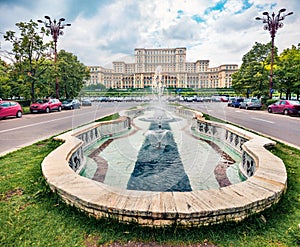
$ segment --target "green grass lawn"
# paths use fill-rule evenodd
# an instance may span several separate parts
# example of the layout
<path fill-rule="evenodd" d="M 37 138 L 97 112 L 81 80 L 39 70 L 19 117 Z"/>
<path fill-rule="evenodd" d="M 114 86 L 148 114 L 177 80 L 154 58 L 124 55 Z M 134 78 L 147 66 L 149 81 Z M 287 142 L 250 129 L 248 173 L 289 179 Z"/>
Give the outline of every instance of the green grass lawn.
<path fill-rule="evenodd" d="M 228 223 L 219 225 L 184 229 L 177 226 L 173 226 L 162 228 L 155 228 L 141 227 L 135 224 L 123 224 L 111 219 L 104 219 L 98 220 L 89 217 L 84 213 L 64 203 L 55 194 L 51 192 L 44 179 L 41 172 L 41 162 L 46 155 L 58 146 L 60 142 L 48 139 L 4 156 L 0 158 L 0 203 L 1 207 L 0 214 L 0 246 L 103 246 L 116 242 L 124 243 L 130 242 L 148 242 L 181 246 L 185 246 L 198 243 L 209 243 L 219 246 L 255 246 L 259 247 L 272 246 L 300 246 L 300 168 L 300 151 L 282 144 L 278 144 L 269 151 L 282 158 L 286 165 L 288 174 L 288 188 L 286 193 L 278 204 L 258 215 L 253 216 L 239 223 Z"/>

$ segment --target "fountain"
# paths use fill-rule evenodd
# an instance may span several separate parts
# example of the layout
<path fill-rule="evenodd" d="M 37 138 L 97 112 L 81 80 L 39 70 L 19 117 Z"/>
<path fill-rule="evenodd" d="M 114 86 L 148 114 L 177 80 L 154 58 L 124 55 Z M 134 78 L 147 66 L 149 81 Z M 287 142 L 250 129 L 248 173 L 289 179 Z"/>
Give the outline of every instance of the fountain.
<path fill-rule="evenodd" d="M 179 120 L 172 118 L 167 118 L 163 111 L 159 110 L 159 114 L 155 113 L 156 117 L 144 118 L 140 118 L 140 121 L 150 122 L 149 128 L 145 133 L 145 139 L 139 151 L 134 169 L 127 184 L 127 189 L 131 190 L 150 191 L 192 191 L 188 177 L 185 172 L 183 164 L 175 141 L 170 127 L 168 122 L 174 122 Z"/>
<path fill-rule="evenodd" d="M 153 77 L 152 86 L 152 93 L 157 96 L 159 103 L 161 100 L 162 95 L 163 97 L 164 86 L 162 82 L 162 76 L 161 71 L 162 73 L 162 68 L 161 66 L 157 66 L 155 73 Z"/>
<path fill-rule="evenodd" d="M 162 192 L 171 191 L 176 191 L 180 192 L 198 190 L 217 188 L 240 182 L 241 178 L 238 171 L 238 165 L 241 161 L 241 157 L 233 152 L 227 154 L 209 142 L 204 140 L 199 140 L 199 137 L 192 132 L 190 120 L 177 116 L 170 112 L 164 109 L 160 106 L 149 106 L 142 115 L 133 119 L 131 129 L 124 135 L 117 138 L 109 137 L 110 143 L 102 142 L 91 145 L 85 155 L 88 162 L 82 170 L 81 175 L 111 186 L 129 190 Z M 105 161 L 107 167 L 105 174 L 102 166 L 100 176 L 95 175 L 98 169 L 99 159 L 101 164 Z"/>
<path fill-rule="evenodd" d="M 96 218 L 105 217 L 113 217 L 124 222 L 136 222 L 141 225 L 158 226 L 177 224 L 188 226 L 214 224 L 230 221 L 239 221 L 278 202 L 286 188 L 287 178 L 285 167 L 282 161 L 263 147 L 276 144 L 267 139 L 230 125 L 206 121 L 199 112 L 175 106 L 163 107 L 163 94 L 164 86 L 161 80 L 161 68 L 156 68 L 152 89 L 158 100 L 155 104 L 142 108 L 132 109 L 122 113 L 119 119 L 106 122 L 93 123 L 60 135 L 56 139 L 63 140 L 64 144 L 48 155 L 43 161 L 42 171 L 51 189 L 60 195 L 64 201 L 85 211 Z"/>
<path fill-rule="evenodd" d="M 170 131 L 163 129 L 162 130 L 162 125 L 160 122 L 158 125 L 158 129 L 154 130 L 149 130 L 145 133 L 145 137 L 146 135 L 148 141 L 150 142 L 151 146 L 155 147 L 159 149 L 164 148 L 162 147 L 166 146 L 166 142 L 163 142 L 165 139 L 166 134 Z"/>

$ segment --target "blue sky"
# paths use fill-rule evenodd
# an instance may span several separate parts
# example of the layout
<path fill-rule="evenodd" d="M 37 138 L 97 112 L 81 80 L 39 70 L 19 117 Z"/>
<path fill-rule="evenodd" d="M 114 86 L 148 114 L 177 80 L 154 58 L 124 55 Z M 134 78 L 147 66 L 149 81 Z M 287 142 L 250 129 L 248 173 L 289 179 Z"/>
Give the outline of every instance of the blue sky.
<path fill-rule="evenodd" d="M 300 0 L 91 0 L 87 1 L 77 0 L 0 0 L 0 32 L 3 33 L 9 30 L 17 30 L 15 23 L 41 19 L 46 15 L 54 19 L 65 18 L 67 23 L 71 23 L 72 27 L 66 27 L 64 35 L 59 37 L 58 49 L 63 49 L 76 55 L 80 61 L 87 65 L 99 65 L 110 68 L 112 61 L 120 61 L 133 62 L 134 48 L 158 48 L 187 47 L 187 60 L 192 62 L 201 59 L 210 59 L 210 66 L 218 66 L 225 63 L 241 64 L 243 55 L 251 49 L 255 42 L 266 43 L 270 41 L 270 34 L 263 29 L 263 24 L 255 19 L 256 15 L 262 17 L 263 11 L 278 13 L 279 9 L 286 8 L 287 12 L 294 11 L 293 15 L 287 17 L 284 21 L 284 27 L 278 30 L 276 35 L 275 44 L 280 51 L 300 43 L 300 17 L 299 13 L 300 7 Z M 10 50 L 10 44 L 4 41 L 1 34 L 1 50 Z"/>

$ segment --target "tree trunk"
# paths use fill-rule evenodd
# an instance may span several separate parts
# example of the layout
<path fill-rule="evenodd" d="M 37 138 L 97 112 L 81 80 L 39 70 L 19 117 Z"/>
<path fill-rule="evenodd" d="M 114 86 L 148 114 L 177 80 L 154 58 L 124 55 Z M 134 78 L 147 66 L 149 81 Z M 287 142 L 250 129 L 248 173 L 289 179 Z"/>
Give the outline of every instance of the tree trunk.
<path fill-rule="evenodd" d="M 286 100 L 289 100 L 291 97 L 291 91 L 289 87 L 286 92 Z"/>
<path fill-rule="evenodd" d="M 67 91 L 67 87 L 66 84 L 64 88 L 65 90 L 65 95 L 66 99 L 69 99 L 69 95 Z"/>
<path fill-rule="evenodd" d="M 34 82 L 31 82 L 31 102 L 33 103 L 35 99 L 34 98 Z"/>

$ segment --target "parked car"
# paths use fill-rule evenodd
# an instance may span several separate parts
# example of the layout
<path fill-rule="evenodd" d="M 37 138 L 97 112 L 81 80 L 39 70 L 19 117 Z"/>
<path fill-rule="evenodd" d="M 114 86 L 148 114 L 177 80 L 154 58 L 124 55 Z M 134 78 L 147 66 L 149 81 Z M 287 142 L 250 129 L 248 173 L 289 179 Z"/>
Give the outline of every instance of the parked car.
<path fill-rule="evenodd" d="M 58 110 L 56 111 L 61 111 L 62 107 L 62 103 L 57 99 L 45 99 L 43 100 L 38 100 L 34 103 L 30 105 L 30 111 L 31 113 L 44 112 L 48 113 L 51 111 Z"/>
<path fill-rule="evenodd" d="M 186 97 L 184 97 L 184 101 L 187 102 L 193 102 L 194 101 L 194 97 L 190 96 Z"/>
<path fill-rule="evenodd" d="M 196 96 L 194 99 L 195 102 L 203 102 L 203 97 Z"/>
<path fill-rule="evenodd" d="M 11 117 L 9 116 L 14 116 L 18 118 L 21 118 L 23 113 L 22 107 L 21 106 L 18 102 L 12 101 L 1 100 L 0 103 L 0 119 L 2 118 Z"/>
<path fill-rule="evenodd" d="M 247 98 L 242 102 L 240 102 L 240 104 L 239 108 L 242 109 L 242 108 L 247 109 L 261 109 L 262 105 L 260 101 L 258 99 L 254 98 Z"/>
<path fill-rule="evenodd" d="M 269 105 L 267 109 L 269 113 L 280 113 L 286 115 L 296 115 L 300 114 L 300 101 L 290 100 L 280 100 L 273 104 Z"/>
<path fill-rule="evenodd" d="M 79 109 L 81 105 L 79 101 L 80 100 L 74 99 L 66 99 L 68 100 L 64 100 L 62 103 L 62 109 L 67 109 L 71 110 L 75 109 Z"/>
<path fill-rule="evenodd" d="M 222 97 L 213 95 L 212 97 L 211 95 L 211 102 L 221 102 L 221 98 Z"/>
<path fill-rule="evenodd" d="M 86 99 L 84 101 L 83 99 L 81 105 L 84 106 L 92 106 L 92 102 L 90 100 Z"/>
<path fill-rule="evenodd" d="M 236 98 L 232 99 L 232 100 L 228 102 L 228 106 L 237 108 L 240 107 L 241 102 L 245 101 L 244 100 L 243 98 Z"/>
<path fill-rule="evenodd" d="M 221 96 L 220 98 L 221 102 L 228 102 L 229 100 L 230 99 L 226 96 Z"/>
<path fill-rule="evenodd" d="M 108 97 L 100 97 L 95 100 L 98 102 L 108 102 Z"/>

